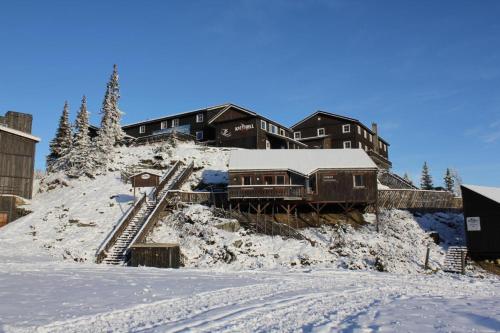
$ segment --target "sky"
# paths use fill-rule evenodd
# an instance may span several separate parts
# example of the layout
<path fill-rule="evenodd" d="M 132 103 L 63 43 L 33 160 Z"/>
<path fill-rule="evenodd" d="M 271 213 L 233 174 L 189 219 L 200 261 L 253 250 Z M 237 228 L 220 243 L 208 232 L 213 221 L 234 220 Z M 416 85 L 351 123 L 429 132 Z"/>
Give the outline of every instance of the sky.
<path fill-rule="evenodd" d="M 120 109 L 124 112 L 123 124 L 229 102 L 245 107 L 289 126 L 317 110 L 323 110 L 359 119 L 368 126 L 374 121 L 378 123 L 380 135 L 391 144 L 389 152 L 394 171 L 402 174 L 406 172 L 418 183 L 423 162 L 427 160 L 435 185 L 441 185 L 446 168 L 455 168 L 465 183 L 500 187 L 500 1 L 387 1 L 383 0 L 245 1 L 19 1 L 2 1 L 0 5 L 0 114 L 12 110 L 34 114 L 33 133 L 43 139 L 37 148 L 36 168 L 43 169 L 49 141 L 53 138 L 65 99 L 70 103 L 72 120 L 77 112 L 83 93 L 87 96 L 92 123 L 99 124 L 101 106 L 107 81 L 116 62 L 119 70 L 121 89 Z"/>

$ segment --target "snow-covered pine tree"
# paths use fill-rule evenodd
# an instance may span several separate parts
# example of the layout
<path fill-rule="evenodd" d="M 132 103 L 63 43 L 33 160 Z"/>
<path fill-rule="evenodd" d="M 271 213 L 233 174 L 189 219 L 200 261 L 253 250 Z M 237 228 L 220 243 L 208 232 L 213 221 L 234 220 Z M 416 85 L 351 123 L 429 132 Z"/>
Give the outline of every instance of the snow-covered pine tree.
<path fill-rule="evenodd" d="M 432 178 L 430 174 L 427 162 L 424 162 L 423 169 L 422 167 L 421 185 L 421 189 L 426 190 L 431 190 L 434 188 Z"/>
<path fill-rule="evenodd" d="M 452 192 L 454 191 L 454 180 L 452 176 L 451 171 L 448 167 L 446 170 L 446 172 L 444 178 L 444 182 L 445 188 L 447 191 Z"/>
<path fill-rule="evenodd" d="M 74 176 L 80 176 L 86 174 L 91 175 L 95 167 L 95 157 L 91 141 L 88 133 L 89 125 L 89 114 L 87 108 L 87 102 L 85 94 L 82 99 L 81 106 L 75 122 L 75 134 L 73 140 L 73 146 L 72 150 L 68 156 L 69 158 L 68 162 L 71 168 L 70 173 Z"/>
<path fill-rule="evenodd" d="M 461 196 L 461 186 L 463 183 L 462 179 L 457 170 L 455 169 L 450 169 L 450 173 L 453 180 L 453 191 L 456 196 Z"/>
<path fill-rule="evenodd" d="M 112 156 L 113 147 L 124 139 L 124 133 L 121 128 L 121 116 L 122 114 L 118 107 L 118 101 L 120 97 L 119 92 L 119 87 L 117 67 L 115 64 L 114 66 L 113 72 L 108 83 L 101 111 L 102 117 L 101 122 L 101 126 L 98 132 L 98 135 L 95 141 L 95 146 L 101 162 L 106 163 Z"/>
<path fill-rule="evenodd" d="M 55 138 L 49 143 L 50 152 L 47 158 L 47 170 L 50 171 L 54 163 L 63 156 L 68 154 L 72 146 L 72 140 L 73 138 L 71 125 L 69 121 L 69 105 L 67 101 L 65 101 L 63 111 L 59 121 L 59 124 L 57 129 Z"/>

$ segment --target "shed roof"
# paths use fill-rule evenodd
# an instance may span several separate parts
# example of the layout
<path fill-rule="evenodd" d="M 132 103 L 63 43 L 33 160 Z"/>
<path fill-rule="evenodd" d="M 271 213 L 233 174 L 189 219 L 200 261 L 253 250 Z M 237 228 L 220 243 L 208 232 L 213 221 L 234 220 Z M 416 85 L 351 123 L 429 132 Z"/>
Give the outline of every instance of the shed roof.
<path fill-rule="evenodd" d="M 462 185 L 463 187 L 468 189 L 481 195 L 494 201 L 498 203 L 500 203 L 500 188 L 493 187 L 489 187 L 473 185 Z"/>
<path fill-rule="evenodd" d="M 277 149 L 273 150 L 235 150 L 231 151 L 229 166 L 229 171 L 238 170 L 291 170 L 305 175 L 309 175 L 319 169 L 377 169 L 377 167 L 364 150 L 360 149 Z"/>
<path fill-rule="evenodd" d="M 38 142 L 40 142 L 40 138 L 39 138 L 28 133 L 27 133 L 14 129 L 0 125 L 0 131 L 8 132 L 9 133 L 23 137 Z"/>

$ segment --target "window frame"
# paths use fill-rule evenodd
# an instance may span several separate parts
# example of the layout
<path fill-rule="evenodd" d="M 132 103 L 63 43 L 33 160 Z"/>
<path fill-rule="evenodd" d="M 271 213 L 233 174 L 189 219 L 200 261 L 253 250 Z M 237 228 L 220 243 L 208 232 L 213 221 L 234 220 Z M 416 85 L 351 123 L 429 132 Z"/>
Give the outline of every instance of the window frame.
<path fill-rule="evenodd" d="M 365 178 L 363 174 L 353 174 L 353 188 L 358 188 L 358 189 L 362 188 L 366 188 Z M 361 181 L 361 185 L 357 185 L 356 182 L 356 177 L 360 177 Z"/>
<path fill-rule="evenodd" d="M 139 128 L 139 134 L 145 134 L 146 132 L 146 125 L 140 125 Z"/>
<path fill-rule="evenodd" d="M 317 130 L 317 134 L 318 138 L 320 136 L 325 136 L 326 134 L 325 128 L 318 128 Z M 323 134 L 320 134 L 320 130 L 324 131 L 323 132 Z"/>
<path fill-rule="evenodd" d="M 253 183 L 253 177 L 251 176 L 243 176 L 245 175 L 241 176 L 241 185 L 244 186 L 251 186 Z M 245 178 L 248 178 L 249 182 L 249 184 L 245 184 Z"/>
<path fill-rule="evenodd" d="M 172 119 L 171 126 L 172 128 L 179 127 L 180 122 L 179 119 L 180 118 L 174 118 L 176 119 Z"/>
<path fill-rule="evenodd" d="M 267 128 L 267 123 L 266 121 L 261 119 L 260 122 L 260 128 L 265 131 L 269 130 Z"/>
<path fill-rule="evenodd" d="M 275 180 L 274 176 L 270 175 L 264 175 L 263 177 L 263 181 L 264 185 L 275 185 Z M 271 183 L 266 183 L 266 178 L 269 179 L 271 179 Z"/>
<path fill-rule="evenodd" d="M 301 139 L 301 131 L 298 131 L 294 132 L 294 140 L 298 140 Z"/>
<path fill-rule="evenodd" d="M 160 125 L 160 129 L 163 130 L 167 128 L 168 128 L 168 121 L 166 120 L 162 121 L 161 121 Z"/>
<path fill-rule="evenodd" d="M 196 140 L 199 141 L 203 140 L 204 138 L 204 132 L 202 131 L 196 131 Z M 198 137 L 198 134 L 201 134 L 201 138 Z"/>
<path fill-rule="evenodd" d="M 361 135 L 361 126 L 359 125 L 357 125 L 357 129 L 358 135 Z"/>
<path fill-rule="evenodd" d="M 275 180 L 275 185 L 286 185 L 286 179 L 285 175 L 276 175 Z M 281 184 L 279 183 L 278 178 L 282 178 L 283 179 L 283 183 Z"/>
<path fill-rule="evenodd" d="M 373 135 L 371 134 L 369 134 L 369 140 L 372 144 L 373 140 Z"/>
<path fill-rule="evenodd" d="M 286 136 L 286 134 L 285 130 L 280 128 L 279 131 L 279 135 L 284 136 Z"/>
<path fill-rule="evenodd" d="M 342 127 L 342 132 L 343 134 L 350 133 L 351 133 L 351 124 L 343 124 Z M 347 131 L 346 129 L 347 127 Z"/>
<path fill-rule="evenodd" d="M 352 142 L 350 141 L 343 141 L 343 149 L 352 149 Z M 346 147 L 346 144 L 348 144 L 348 147 Z"/>
<path fill-rule="evenodd" d="M 204 121 L 204 117 L 203 113 L 198 113 L 196 116 L 196 123 L 202 123 Z"/>

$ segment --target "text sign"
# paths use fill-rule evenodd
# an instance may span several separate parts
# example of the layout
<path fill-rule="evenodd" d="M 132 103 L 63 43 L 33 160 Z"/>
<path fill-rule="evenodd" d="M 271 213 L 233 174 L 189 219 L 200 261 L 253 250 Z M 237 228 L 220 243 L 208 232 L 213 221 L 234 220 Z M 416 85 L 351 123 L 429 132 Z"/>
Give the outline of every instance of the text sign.
<path fill-rule="evenodd" d="M 467 217 L 466 221 L 467 225 L 467 230 L 470 231 L 481 231 L 480 221 L 480 217 Z"/>

